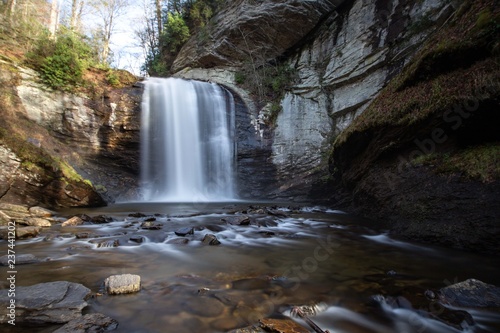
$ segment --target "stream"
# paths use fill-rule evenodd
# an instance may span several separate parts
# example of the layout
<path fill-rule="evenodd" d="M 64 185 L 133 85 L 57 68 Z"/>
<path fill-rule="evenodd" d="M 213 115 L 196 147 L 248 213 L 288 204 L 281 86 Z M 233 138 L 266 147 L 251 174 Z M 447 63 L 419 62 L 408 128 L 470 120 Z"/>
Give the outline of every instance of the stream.
<path fill-rule="evenodd" d="M 117 332 L 149 332 L 196 333 L 225 332 L 257 324 L 261 318 L 290 317 L 304 327 L 309 327 L 302 319 L 291 316 L 293 306 L 308 306 L 314 313 L 310 318 L 322 329 L 334 333 L 500 332 L 500 314 L 470 309 L 475 324 L 468 325 L 450 318 L 455 309 L 447 309 L 426 297 L 426 291 L 436 291 L 451 284 L 471 278 L 498 285 L 500 274 L 497 258 L 406 242 L 389 237 L 372 222 L 327 208 L 280 204 L 231 202 L 227 203 L 172 204 L 168 203 L 124 203 L 96 209 L 58 211 L 61 218 L 84 213 L 92 217 L 102 215 L 113 221 L 65 228 L 59 224 L 46 228 L 35 238 L 16 241 L 17 254 L 29 253 L 41 258 L 41 262 L 18 266 L 17 286 L 29 286 L 37 283 L 63 280 L 82 284 L 91 289 L 93 295 L 84 313 L 100 312 L 119 321 Z M 102 282 L 111 275 L 126 273 L 141 275 L 141 289 L 138 293 L 123 295 L 106 295 Z M 1 332 L 51 332 L 61 326 L 29 327 L 0 325 Z M 206 234 L 212 234 L 220 241 L 220 245 L 209 245 L 201 242 Z M 192 234 L 177 236 L 176 232 L 192 228 Z"/>

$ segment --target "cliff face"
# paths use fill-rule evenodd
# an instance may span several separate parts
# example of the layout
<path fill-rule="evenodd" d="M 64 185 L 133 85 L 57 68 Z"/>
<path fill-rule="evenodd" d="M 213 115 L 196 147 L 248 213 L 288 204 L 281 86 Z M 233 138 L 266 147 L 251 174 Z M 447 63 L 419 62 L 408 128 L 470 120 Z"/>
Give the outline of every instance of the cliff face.
<path fill-rule="evenodd" d="M 310 1 L 288 1 L 271 14 L 264 11 L 273 1 L 260 2 L 248 10 L 249 3 L 239 1 L 240 6 L 230 5 L 203 33 L 204 38 L 194 37 L 181 52 L 176 63 L 177 76 L 220 82 L 240 95 L 247 106 L 247 118 L 253 127 L 254 146 L 262 152 L 262 165 L 272 172 L 272 182 L 266 179 L 268 187 L 257 190 L 256 194 L 270 194 L 273 198 L 322 200 L 366 216 L 387 221 L 386 227 L 401 236 L 479 251 L 497 251 L 498 224 L 500 209 L 498 202 L 500 169 L 497 127 L 499 102 L 498 37 L 499 8 L 491 1 L 457 1 L 435 0 L 411 1 L 348 0 L 321 4 L 318 8 L 307 7 Z M 269 122 L 269 105 L 262 107 L 238 76 L 239 71 L 250 62 L 254 65 L 284 64 L 293 69 L 296 79 L 280 100 L 281 110 L 273 123 Z M 306 27 L 298 26 L 296 30 L 282 35 L 278 47 L 255 32 L 268 29 L 274 34 L 288 14 L 284 7 L 291 4 L 314 11 Z M 227 44 L 237 48 L 226 55 L 222 51 Z M 249 53 L 254 43 L 258 54 Z M 221 22 L 225 16 L 231 26 Z"/>
<path fill-rule="evenodd" d="M 370 102 L 415 53 L 429 34 L 441 26 L 456 8 L 448 1 L 429 0 L 423 1 L 352 1 L 289 1 L 283 2 L 265 1 L 254 4 L 244 1 L 232 4 L 219 14 L 203 34 L 205 38 L 194 36 L 181 51 L 174 65 L 175 69 L 179 69 L 178 76 L 189 78 L 212 80 L 230 87 L 247 102 L 249 117 L 255 128 L 254 136 L 275 170 L 273 182 L 259 195 L 269 194 L 273 197 L 289 199 L 306 199 L 315 182 L 328 177 L 327 162 L 331 145 L 336 136 L 364 111 Z M 234 76 L 245 62 L 265 63 L 279 59 L 293 69 L 297 79 L 281 100 L 281 111 L 272 127 L 265 123 L 267 108 L 257 109 L 250 93 L 243 91 L 235 81 Z M 309 19 L 293 14 L 297 9 Z"/>
<path fill-rule="evenodd" d="M 98 206 L 119 199 L 133 198 L 137 187 L 139 168 L 139 137 L 140 121 L 139 110 L 141 94 L 141 88 L 125 88 L 109 90 L 99 98 L 91 98 L 83 94 L 73 94 L 50 91 L 38 82 L 37 75 L 31 70 L 17 66 L 7 61 L 2 61 L 0 71 L 3 82 L 1 108 L 3 121 L 2 128 L 1 160 L 3 167 L 0 173 L 2 180 L 2 191 L 0 201 L 33 205 L 37 204 L 52 207 Z"/>

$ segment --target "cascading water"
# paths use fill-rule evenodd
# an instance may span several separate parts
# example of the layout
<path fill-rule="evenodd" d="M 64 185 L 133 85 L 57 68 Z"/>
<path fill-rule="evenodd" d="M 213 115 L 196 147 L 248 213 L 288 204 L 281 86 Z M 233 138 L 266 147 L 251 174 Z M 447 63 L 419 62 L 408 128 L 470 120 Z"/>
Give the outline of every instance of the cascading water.
<path fill-rule="evenodd" d="M 199 201 L 223 201 L 235 198 L 234 173 L 235 156 L 234 141 L 235 122 L 234 115 L 234 101 L 232 95 L 217 84 L 172 78 L 149 78 L 145 84 L 142 106 L 141 133 L 141 174 L 143 199 L 149 201 L 194 202 Z"/>

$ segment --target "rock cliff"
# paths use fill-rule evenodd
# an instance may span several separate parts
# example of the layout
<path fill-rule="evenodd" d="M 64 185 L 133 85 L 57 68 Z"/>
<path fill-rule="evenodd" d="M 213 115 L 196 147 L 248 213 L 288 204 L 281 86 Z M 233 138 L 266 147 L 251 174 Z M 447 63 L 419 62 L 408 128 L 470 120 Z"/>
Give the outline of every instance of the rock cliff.
<path fill-rule="evenodd" d="M 2 164 L 0 175 L 2 182 L 0 201 L 5 202 L 52 207 L 100 206 L 120 198 L 129 198 L 136 193 L 130 193 L 137 188 L 139 168 L 139 112 L 141 89 L 130 87 L 111 89 L 94 95 L 62 93 L 49 90 L 40 83 L 34 71 L 15 65 L 12 61 L 2 60 L 0 70 L 2 99 L 0 104 L 3 121 L 1 131 L 0 160 Z"/>
<path fill-rule="evenodd" d="M 275 198 L 302 200 L 306 199 L 316 180 L 328 177 L 327 157 L 333 140 L 344 129 L 363 111 L 386 84 L 411 58 L 430 34 L 446 21 L 455 10 L 454 4 L 447 1 L 429 0 L 416 2 L 410 1 L 351 1 L 263 1 L 256 3 L 252 1 L 239 1 L 231 4 L 217 15 L 210 26 L 203 33 L 204 38 L 195 35 L 183 48 L 174 63 L 174 70 L 179 70 L 176 75 L 181 77 L 215 81 L 227 86 L 240 95 L 248 106 L 248 118 L 255 127 L 254 134 L 261 150 L 275 169 L 274 180 L 259 196 L 270 195 Z M 272 127 L 265 123 L 267 108 L 256 108 L 250 92 L 241 90 L 241 86 L 234 81 L 235 73 L 246 63 L 252 61 L 258 64 L 280 61 L 294 69 L 297 79 L 281 100 L 281 111 Z M 297 10 L 303 15 L 295 15 Z"/>
<path fill-rule="evenodd" d="M 500 123 L 494 109 L 498 109 L 498 8 L 493 1 L 461 1 L 431 0 L 415 1 L 348 0 L 333 2 L 318 2 L 316 7 L 309 1 L 282 1 L 279 7 L 275 1 L 238 1 L 222 11 L 202 33 L 192 38 L 182 50 L 174 64 L 178 76 L 213 81 L 226 85 L 240 96 L 247 107 L 246 118 L 253 125 L 253 146 L 259 148 L 261 165 L 272 174 L 273 182 L 266 180 L 268 186 L 254 191 L 258 195 L 284 199 L 305 200 L 313 197 L 360 214 L 389 222 L 384 226 L 401 236 L 479 251 L 496 251 L 495 239 L 500 208 L 497 202 L 499 197 L 498 138 L 495 128 Z M 269 122 L 269 105 L 263 106 L 238 75 L 240 70 L 249 64 L 262 66 L 285 65 L 293 70 L 296 78 L 280 98 L 281 111 Z M 290 25 L 297 28 L 286 32 L 279 30 L 292 8 L 301 8 L 311 19 L 301 25 L 292 17 Z M 278 44 L 267 33 L 279 36 Z M 458 105 L 470 109 L 454 111 Z M 258 52 L 250 53 L 254 45 Z"/>

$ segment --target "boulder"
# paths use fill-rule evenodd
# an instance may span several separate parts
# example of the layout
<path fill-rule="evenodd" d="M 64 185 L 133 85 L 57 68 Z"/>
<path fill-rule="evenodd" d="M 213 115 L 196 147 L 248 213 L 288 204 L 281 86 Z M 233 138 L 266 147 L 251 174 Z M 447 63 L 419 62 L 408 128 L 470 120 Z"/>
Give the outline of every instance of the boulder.
<path fill-rule="evenodd" d="M 80 217 L 76 216 L 73 217 L 67 220 L 61 224 L 62 227 L 73 226 L 77 226 L 83 224 L 84 222 Z"/>
<path fill-rule="evenodd" d="M 136 275 L 128 274 L 123 274 L 121 275 L 114 275 L 109 277 L 105 279 L 104 284 L 105 284 L 105 288 L 108 294 L 124 294 L 138 292 L 141 288 L 140 280 L 140 276 Z"/>
<path fill-rule="evenodd" d="M 29 213 L 32 215 L 30 216 L 44 218 L 51 217 L 55 215 L 55 212 L 52 211 L 42 207 L 36 206 L 29 208 Z"/>
<path fill-rule="evenodd" d="M 30 226 L 41 227 L 51 227 L 52 225 L 52 223 L 48 220 L 44 218 L 36 217 L 29 217 L 25 219 L 20 223 Z"/>
<path fill-rule="evenodd" d="M 16 310 L 16 323 L 46 324 L 47 323 L 66 323 L 74 319 L 81 317 L 83 308 L 87 307 L 87 303 L 85 300 L 90 293 L 89 289 L 80 284 L 64 281 L 57 281 L 55 282 L 42 283 L 27 287 L 20 286 L 16 288 L 15 302 Z M 9 319 L 7 305 L 13 300 L 8 295 L 9 289 L 0 290 L 0 323 L 6 323 Z"/>
<path fill-rule="evenodd" d="M 500 308 L 500 287 L 493 285 L 474 279 L 468 279 L 468 280 L 451 285 L 441 289 L 439 299 L 443 303 L 452 306 L 474 308 Z"/>
<path fill-rule="evenodd" d="M 27 227 L 17 227 L 16 230 L 16 238 L 21 239 L 26 238 L 37 237 L 41 229 L 41 227 L 37 226 L 29 226 Z"/>
<path fill-rule="evenodd" d="M 54 333 L 92 333 L 114 331 L 118 327 L 118 323 L 116 320 L 106 316 L 100 313 L 93 313 L 91 314 L 87 314 L 79 318 L 73 320 L 69 322 L 65 325 L 53 332 Z"/>

